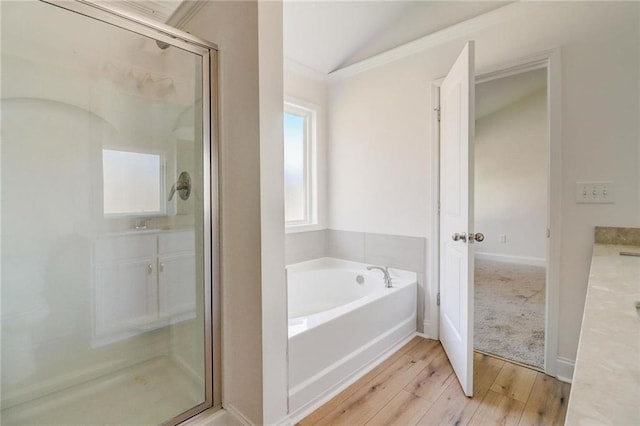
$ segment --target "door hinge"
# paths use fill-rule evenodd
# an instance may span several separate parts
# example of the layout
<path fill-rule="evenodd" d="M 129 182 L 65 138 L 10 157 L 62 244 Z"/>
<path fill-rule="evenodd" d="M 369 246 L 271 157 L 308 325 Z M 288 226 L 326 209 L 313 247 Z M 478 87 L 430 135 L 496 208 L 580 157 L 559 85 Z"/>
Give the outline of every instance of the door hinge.
<path fill-rule="evenodd" d="M 435 107 L 437 108 L 434 108 L 435 113 L 436 111 L 437 121 L 440 122 L 441 120 L 441 111 L 440 107 Z"/>
<path fill-rule="evenodd" d="M 550 238 L 550 230 L 548 227 L 547 230 L 546 234 L 547 238 Z"/>
<path fill-rule="evenodd" d="M 437 211 L 438 215 L 440 215 L 441 209 L 441 205 L 439 200 L 438 202 L 438 206 Z"/>
<path fill-rule="evenodd" d="M 440 292 L 438 292 L 437 295 L 437 306 L 440 306 Z"/>

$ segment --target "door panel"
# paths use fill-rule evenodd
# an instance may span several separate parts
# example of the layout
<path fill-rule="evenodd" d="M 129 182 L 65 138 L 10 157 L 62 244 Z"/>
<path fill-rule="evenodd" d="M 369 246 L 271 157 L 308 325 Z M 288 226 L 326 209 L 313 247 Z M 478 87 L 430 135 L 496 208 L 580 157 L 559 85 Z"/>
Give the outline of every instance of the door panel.
<path fill-rule="evenodd" d="M 474 44 L 470 41 L 465 47 L 441 85 L 440 94 L 441 121 L 440 126 L 440 197 L 441 206 L 440 227 L 440 339 L 456 374 L 466 395 L 472 396 L 473 392 L 473 246 L 466 236 L 473 233 L 473 182 L 474 86 Z M 452 238 L 457 234 L 457 239 Z"/>

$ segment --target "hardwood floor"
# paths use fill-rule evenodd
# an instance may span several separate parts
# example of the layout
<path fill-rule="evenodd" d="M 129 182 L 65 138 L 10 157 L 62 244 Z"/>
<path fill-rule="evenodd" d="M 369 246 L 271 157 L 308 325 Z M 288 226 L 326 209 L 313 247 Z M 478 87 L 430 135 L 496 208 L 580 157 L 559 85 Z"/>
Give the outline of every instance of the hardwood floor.
<path fill-rule="evenodd" d="M 440 343 L 436 341 L 416 337 L 389 358 L 310 415 L 298 423 L 302 426 L 313 425 L 467 425 L 562 425 L 566 414 L 570 385 L 530 369 L 479 353 L 474 353 L 474 398 L 467 398 L 463 393 Z"/>

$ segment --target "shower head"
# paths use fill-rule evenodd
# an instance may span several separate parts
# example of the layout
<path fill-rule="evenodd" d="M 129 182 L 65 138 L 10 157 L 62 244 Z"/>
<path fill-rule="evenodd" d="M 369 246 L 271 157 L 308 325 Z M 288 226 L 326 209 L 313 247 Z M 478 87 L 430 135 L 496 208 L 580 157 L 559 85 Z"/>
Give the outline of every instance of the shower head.
<path fill-rule="evenodd" d="M 159 41 L 161 40 L 156 40 L 156 43 L 159 48 L 163 50 L 165 50 L 171 46 L 171 45 L 165 42 Z"/>

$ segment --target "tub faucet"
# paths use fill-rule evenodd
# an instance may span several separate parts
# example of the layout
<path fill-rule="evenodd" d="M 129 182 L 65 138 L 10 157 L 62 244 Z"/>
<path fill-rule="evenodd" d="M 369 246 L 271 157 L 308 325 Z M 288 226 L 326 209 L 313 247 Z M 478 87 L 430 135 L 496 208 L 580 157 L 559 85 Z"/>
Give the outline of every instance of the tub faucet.
<path fill-rule="evenodd" d="M 385 287 L 387 288 L 391 288 L 392 286 L 392 280 L 390 276 L 388 267 L 373 266 L 369 266 L 365 269 L 370 270 L 377 269 L 383 272 L 384 276 Z"/>

